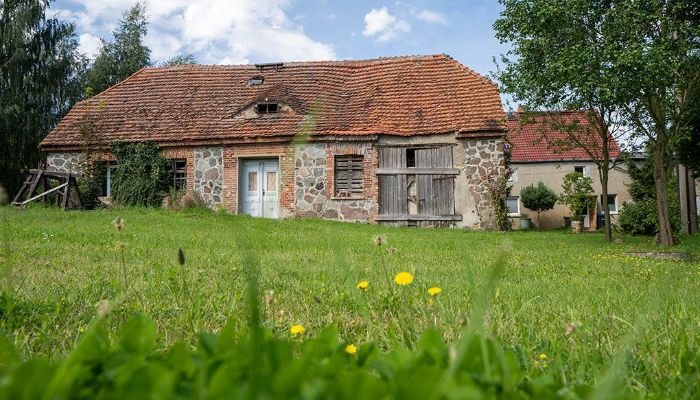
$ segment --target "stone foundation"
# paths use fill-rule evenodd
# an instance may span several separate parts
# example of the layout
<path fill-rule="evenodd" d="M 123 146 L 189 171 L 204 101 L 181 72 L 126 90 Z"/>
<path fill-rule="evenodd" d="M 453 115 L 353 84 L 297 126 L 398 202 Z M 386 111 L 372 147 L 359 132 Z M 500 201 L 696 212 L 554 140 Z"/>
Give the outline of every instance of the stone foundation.
<path fill-rule="evenodd" d="M 46 168 L 47 171 L 53 171 L 77 174 L 82 174 L 82 168 L 85 158 L 85 153 L 76 153 L 72 152 L 70 153 L 49 153 L 47 157 Z"/>
<path fill-rule="evenodd" d="M 209 207 L 216 207 L 222 204 L 223 200 L 224 180 L 223 157 L 223 148 L 219 147 L 207 147 L 203 148 L 194 148 L 194 154 L 193 177 L 193 191 L 202 197 Z"/>

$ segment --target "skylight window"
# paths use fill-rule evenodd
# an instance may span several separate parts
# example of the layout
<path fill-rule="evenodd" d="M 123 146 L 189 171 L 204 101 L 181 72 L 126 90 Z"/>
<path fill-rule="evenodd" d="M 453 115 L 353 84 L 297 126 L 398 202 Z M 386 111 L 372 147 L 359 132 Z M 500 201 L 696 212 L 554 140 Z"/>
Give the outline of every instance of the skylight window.
<path fill-rule="evenodd" d="M 258 86 L 263 84 L 264 82 L 264 77 L 259 75 L 256 75 L 251 78 L 248 83 L 248 86 Z"/>
<path fill-rule="evenodd" d="M 278 113 L 279 109 L 279 104 L 275 102 L 261 102 L 256 105 L 255 109 L 258 114 L 269 114 Z"/>

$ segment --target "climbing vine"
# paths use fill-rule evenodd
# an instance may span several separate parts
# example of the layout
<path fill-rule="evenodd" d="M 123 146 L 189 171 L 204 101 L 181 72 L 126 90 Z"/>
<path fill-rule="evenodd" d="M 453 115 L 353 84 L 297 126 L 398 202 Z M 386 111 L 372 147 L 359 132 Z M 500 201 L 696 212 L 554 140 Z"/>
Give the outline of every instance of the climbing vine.
<path fill-rule="evenodd" d="M 169 188 L 169 181 L 171 166 L 169 161 L 163 157 L 157 144 L 153 142 L 145 142 L 143 143 L 118 143 L 111 146 L 110 150 L 117 159 L 117 166 L 112 174 L 111 186 L 113 198 L 118 204 L 132 206 L 143 206 L 156 207 L 160 205 Z"/>

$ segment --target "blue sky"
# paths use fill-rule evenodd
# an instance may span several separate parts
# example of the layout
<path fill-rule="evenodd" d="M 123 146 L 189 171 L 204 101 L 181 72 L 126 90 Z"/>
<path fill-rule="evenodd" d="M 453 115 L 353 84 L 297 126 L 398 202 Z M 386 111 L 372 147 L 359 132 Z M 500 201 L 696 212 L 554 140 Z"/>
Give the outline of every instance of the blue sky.
<path fill-rule="evenodd" d="M 146 43 L 152 51 L 152 59 L 157 64 L 176 54 L 191 53 L 203 64 L 228 64 L 335 59 L 365 59 L 386 56 L 445 53 L 485 76 L 495 69 L 493 57 L 507 50 L 494 36 L 492 25 L 503 7 L 495 1 L 434 1 L 418 0 L 387 2 L 378 1 L 286 0 L 149 0 L 147 6 L 150 23 Z M 99 48 L 99 38 L 111 40 L 111 35 L 123 12 L 134 4 L 134 0 L 58 0 L 51 4 L 51 12 L 59 14 L 61 18 L 75 22 L 83 51 L 90 56 Z"/>

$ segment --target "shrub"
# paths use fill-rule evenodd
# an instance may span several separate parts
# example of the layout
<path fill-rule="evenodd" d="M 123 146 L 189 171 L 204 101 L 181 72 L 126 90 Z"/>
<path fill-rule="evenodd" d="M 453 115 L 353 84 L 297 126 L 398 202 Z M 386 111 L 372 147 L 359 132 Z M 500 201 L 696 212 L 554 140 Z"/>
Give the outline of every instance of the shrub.
<path fill-rule="evenodd" d="M 520 199 L 525 207 L 537 213 L 537 225 L 539 226 L 540 213 L 550 210 L 554 207 L 557 201 L 557 196 L 553 190 L 548 187 L 540 180 L 536 185 L 532 184 L 522 189 L 520 193 Z"/>
<path fill-rule="evenodd" d="M 85 168 L 85 175 L 79 179 L 79 186 L 83 208 L 91 210 L 97 207 L 100 203 L 98 197 L 102 195 L 103 185 L 106 175 L 106 166 L 104 162 L 95 161 Z"/>
<path fill-rule="evenodd" d="M 618 222 L 620 230 L 625 233 L 635 235 L 640 235 L 653 236 L 657 234 L 659 229 L 656 200 L 653 198 L 645 198 L 645 199 L 630 203 L 625 203 L 620 212 L 618 218 Z M 680 212 L 676 196 L 669 196 L 672 205 L 669 209 L 671 225 L 673 232 L 679 232 L 681 228 L 680 223 Z"/>
<path fill-rule="evenodd" d="M 559 199 L 560 203 L 567 205 L 571 213 L 571 219 L 574 221 L 580 221 L 583 213 L 587 207 L 593 207 L 595 204 L 595 199 L 593 196 L 592 179 L 578 172 L 572 172 L 565 175 L 562 186 L 563 192 Z"/>
<path fill-rule="evenodd" d="M 110 151 L 117 157 L 118 165 L 112 176 L 112 190 L 114 200 L 122 205 L 131 206 L 146 206 L 157 207 L 161 205 L 162 198 L 168 193 L 171 166 L 169 161 L 163 157 L 157 144 L 152 142 L 128 144 L 122 143 L 112 145 Z"/>

